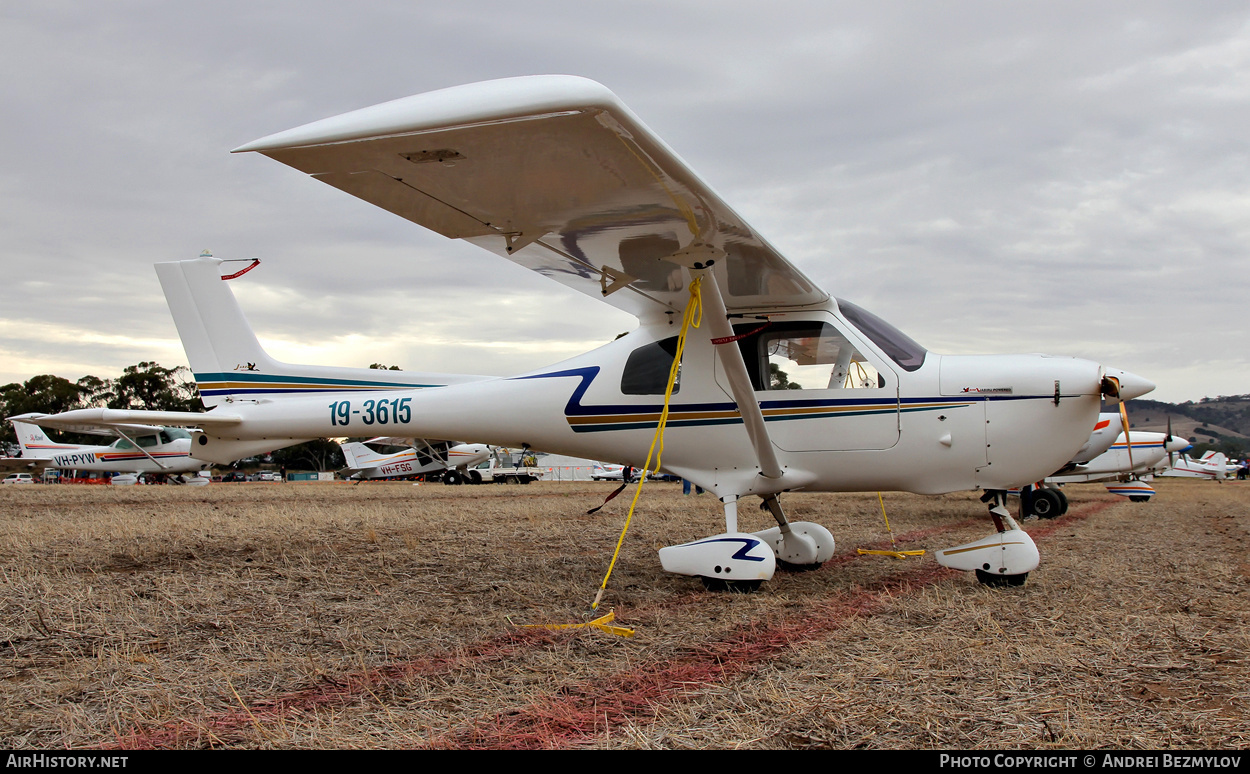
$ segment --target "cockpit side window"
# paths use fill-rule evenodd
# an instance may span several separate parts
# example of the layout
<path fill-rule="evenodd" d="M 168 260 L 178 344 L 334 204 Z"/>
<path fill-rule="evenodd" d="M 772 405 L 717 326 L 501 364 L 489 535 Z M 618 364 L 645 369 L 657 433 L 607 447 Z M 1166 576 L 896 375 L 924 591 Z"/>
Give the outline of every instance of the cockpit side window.
<path fill-rule="evenodd" d="M 756 391 L 830 389 L 867 389 L 885 386 L 885 378 L 855 346 L 831 325 L 820 321 L 787 321 L 766 324 L 752 323 L 735 326 L 736 335 L 749 334 L 738 341 L 753 387 Z"/>
<path fill-rule="evenodd" d="M 394 455 L 404 453 L 410 450 L 411 447 L 380 443 L 366 443 L 363 444 L 369 449 L 380 455 Z"/>
<path fill-rule="evenodd" d="M 621 387 L 622 393 L 628 395 L 664 395 L 676 351 L 678 337 L 675 336 L 638 347 L 629 355 L 622 374 Z M 672 393 L 680 392 L 680 369 Z"/>
<path fill-rule="evenodd" d="M 837 299 L 838 308 L 848 321 L 866 336 L 903 369 L 910 372 L 919 369 L 923 364 L 928 351 L 901 331 L 870 312 L 842 299 Z"/>
<path fill-rule="evenodd" d="M 138 447 L 145 448 L 154 446 L 158 444 L 158 436 L 154 435 L 140 436 L 135 439 L 135 443 L 133 443 L 125 438 L 121 438 L 112 444 L 112 448 L 123 450 L 127 450 L 136 448 L 135 444 L 137 443 Z"/>

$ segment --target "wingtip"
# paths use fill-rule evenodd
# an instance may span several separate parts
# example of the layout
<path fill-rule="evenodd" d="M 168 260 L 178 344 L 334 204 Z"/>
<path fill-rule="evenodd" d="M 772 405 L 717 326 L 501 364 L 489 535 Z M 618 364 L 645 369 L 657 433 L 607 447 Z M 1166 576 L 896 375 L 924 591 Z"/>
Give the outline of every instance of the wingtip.
<path fill-rule="evenodd" d="M 624 107 L 616 95 L 597 81 L 574 75 L 532 75 L 478 82 L 418 94 L 351 111 L 263 137 L 233 149 L 230 153 L 263 152 L 296 147 L 342 142 L 377 136 L 418 132 L 450 124 L 502 119 L 527 113 L 607 106 Z"/>

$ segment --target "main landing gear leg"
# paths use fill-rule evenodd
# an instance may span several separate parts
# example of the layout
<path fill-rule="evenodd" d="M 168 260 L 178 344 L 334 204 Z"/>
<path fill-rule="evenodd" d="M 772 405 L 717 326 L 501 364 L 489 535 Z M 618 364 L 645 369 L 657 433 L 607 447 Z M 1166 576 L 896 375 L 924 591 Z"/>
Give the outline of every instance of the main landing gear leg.
<path fill-rule="evenodd" d="M 975 571 L 979 582 L 992 586 L 1019 586 L 1024 584 L 1030 571 L 1038 566 L 1040 557 L 1035 544 L 1029 535 L 1019 528 L 1006 506 L 1006 491 L 987 491 L 981 500 L 989 505 L 989 515 L 995 525 L 996 533 L 986 538 L 956 547 L 937 551 L 936 558 L 940 565 L 954 569 Z"/>
<path fill-rule="evenodd" d="M 726 533 L 680 545 L 664 547 L 658 551 L 663 569 L 672 573 L 699 577 L 708 590 L 747 592 L 757 590 L 763 581 L 771 579 L 776 569 L 776 556 L 767 543 L 758 536 L 737 531 L 737 495 L 728 495 L 721 498 L 725 513 Z"/>
<path fill-rule="evenodd" d="M 817 569 L 834 554 L 835 541 L 831 533 L 821 525 L 811 522 L 789 522 L 784 514 L 777 494 L 764 495 L 760 508 L 770 511 L 779 526 L 753 533 L 772 547 L 780 568 L 793 571 L 804 571 Z"/>

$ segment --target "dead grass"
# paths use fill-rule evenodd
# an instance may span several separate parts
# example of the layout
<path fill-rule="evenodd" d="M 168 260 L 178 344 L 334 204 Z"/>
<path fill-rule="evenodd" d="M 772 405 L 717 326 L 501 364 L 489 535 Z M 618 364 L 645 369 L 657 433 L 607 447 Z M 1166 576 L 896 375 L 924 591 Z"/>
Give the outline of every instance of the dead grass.
<path fill-rule="evenodd" d="M 1107 495 L 1101 486 L 1068 487 L 1073 511 L 1055 522 L 1026 522 L 1042 549 L 1043 565 L 1021 589 L 990 590 L 925 558 L 905 561 L 855 555 L 854 549 L 887 543 L 875 495 L 789 495 L 788 513 L 828 525 L 839 541 L 838 555 L 818 573 L 781 574 L 755 595 L 711 595 L 694 580 L 664 575 L 653 550 L 721 530 L 721 518 L 712 496 L 682 497 L 676 485 L 649 485 L 604 604 L 639 633 L 629 640 L 597 632 L 520 629 L 515 624 L 585 622 L 627 506 L 621 497 L 595 516 L 583 515 L 611 489 L 607 484 L 540 484 L 527 487 L 446 487 L 439 485 L 215 485 L 207 488 L 5 487 L 0 494 L 0 745 L 16 748 L 170 747 L 303 748 L 401 747 L 800 748 L 1239 748 L 1250 742 L 1247 648 L 1250 486 L 1177 480 L 1160 482 L 1154 503 L 1135 505 Z M 930 498 L 888 494 L 890 523 L 906 547 L 941 548 L 988 533 L 983 507 L 972 494 Z M 764 529 L 770 519 L 753 511 L 743 514 L 743 529 Z"/>

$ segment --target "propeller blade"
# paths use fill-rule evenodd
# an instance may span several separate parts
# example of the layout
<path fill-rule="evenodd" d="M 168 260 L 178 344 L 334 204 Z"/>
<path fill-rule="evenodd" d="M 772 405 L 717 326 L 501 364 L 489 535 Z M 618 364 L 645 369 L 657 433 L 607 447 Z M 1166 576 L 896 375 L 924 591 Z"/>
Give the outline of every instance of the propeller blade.
<path fill-rule="evenodd" d="M 1122 422 L 1122 426 L 1126 441 L 1126 445 L 1128 452 L 1130 464 L 1130 470 L 1135 467 L 1133 462 L 1131 440 L 1129 426 L 1126 409 L 1125 402 L 1121 401 L 1119 405 L 1119 409 Z"/>
<path fill-rule="evenodd" d="M 1172 439 L 1172 422 L 1171 415 L 1169 412 L 1167 420 L 1167 431 L 1165 443 L 1165 448 L 1170 447 Z M 1168 448 L 1168 452 L 1169 466 L 1174 466 L 1175 462 L 1175 452 Z"/>

